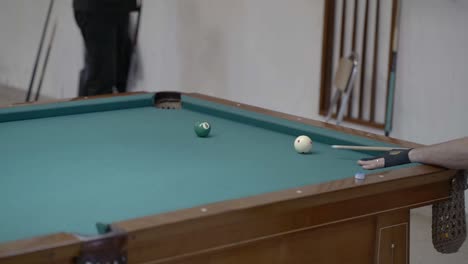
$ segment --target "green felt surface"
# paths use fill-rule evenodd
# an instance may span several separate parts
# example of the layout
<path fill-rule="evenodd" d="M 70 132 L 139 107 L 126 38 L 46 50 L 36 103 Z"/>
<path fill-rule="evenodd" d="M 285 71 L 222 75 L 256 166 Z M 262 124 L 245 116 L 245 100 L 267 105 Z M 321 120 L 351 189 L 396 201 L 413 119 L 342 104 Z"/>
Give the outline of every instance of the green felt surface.
<path fill-rule="evenodd" d="M 368 155 L 363 153 L 331 149 L 329 144 L 335 143 L 378 144 L 369 140 L 235 109 L 184 97 L 184 110 L 162 110 L 152 107 L 150 97 L 146 95 L 132 98 L 139 104 L 125 104 L 124 98 L 112 102 L 116 110 L 92 112 L 108 102 L 107 98 L 93 103 L 75 102 L 74 110 L 81 114 L 56 113 L 70 108 L 68 104 L 60 104 L 55 107 L 38 106 L 0 112 L 0 142 L 2 150 L 0 154 L 0 242 L 4 242 L 63 231 L 84 234 L 96 234 L 95 222 L 113 222 L 216 202 L 350 177 L 360 170 L 355 161 Z M 298 133 L 310 135 L 315 140 L 312 154 L 300 155 L 294 151 L 293 142 Z M 211 135 L 207 138 L 198 138 L 193 131 L 194 122 L 208 120 L 212 126 Z M 36 111 L 44 111 L 45 107 L 49 114 L 47 118 L 38 118 Z M 18 111 L 25 114 L 17 121 L 12 121 L 11 115 L 18 115 Z M 134 105 L 125 109 L 118 110 L 126 105 Z"/>

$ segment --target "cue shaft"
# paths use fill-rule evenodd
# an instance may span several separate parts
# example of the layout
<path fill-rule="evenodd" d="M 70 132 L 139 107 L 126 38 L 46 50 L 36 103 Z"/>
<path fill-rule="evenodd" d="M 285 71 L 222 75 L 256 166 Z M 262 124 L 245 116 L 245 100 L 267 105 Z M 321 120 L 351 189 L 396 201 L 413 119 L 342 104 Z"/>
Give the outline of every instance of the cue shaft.
<path fill-rule="evenodd" d="M 38 86 L 35 97 L 34 101 L 38 101 L 39 99 L 43 81 L 46 72 L 52 46 L 55 38 L 57 23 L 55 22 L 53 26 L 52 34 L 50 40 L 45 57 L 43 64 L 42 70 Z"/>
<path fill-rule="evenodd" d="M 39 59 L 40 59 L 46 34 L 50 19 L 55 0 L 50 0 L 46 18 L 44 24 L 38 49 L 37 51 L 35 60 L 31 77 L 26 97 L 25 102 L 29 102 L 31 97 L 34 83 L 38 65 L 39 65 Z"/>
<path fill-rule="evenodd" d="M 358 146 L 340 145 L 332 145 L 332 148 L 337 149 L 356 150 L 375 151 L 389 151 L 397 149 L 406 149 L 408 148 L 394 147 L 382 147 L 364 146 Z"/>

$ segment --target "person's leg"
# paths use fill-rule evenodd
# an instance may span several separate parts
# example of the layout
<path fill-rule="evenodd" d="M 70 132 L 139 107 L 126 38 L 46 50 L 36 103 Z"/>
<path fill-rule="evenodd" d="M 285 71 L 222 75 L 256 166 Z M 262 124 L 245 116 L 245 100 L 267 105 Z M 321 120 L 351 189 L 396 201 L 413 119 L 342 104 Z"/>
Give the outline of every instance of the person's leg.
<path fill-rule="evenodd" d="M 79 97 L 88 96 L 87 90 L 84 84 L 85 84 L 86 74 L 86 70 L 84 67 L 79 73 L 79 80 L 78 91 L 78 95 Z"/>
<path fill-rule="evenodd" d="M 81 85 L 79 93 L 82 96 L 90 96 L 94 95 L 112 93 L 112 89 L 115 83 L 116 75 L 116 28 L 111 19 L 109 19 L 100 14 L 84 12 L 75 12 L 75 16 L 77 23 L 81 30 L 85 45 L 86 50 L 85 63 L 85 67 L 80 77 L 82 78 L 80 81 Z"/>
<path fill-rule="evenodd" d="M 85 62 L 85 66 L 80 70 L 79 75 L 78 96 L 82 97 L 83 96 L 88 96 L 87 90 L 85 86 L 86 81 L 87 77 L 87 73 L 86 62 Z M 76 22 L 82 34 L 84 40 L 83 32 L 82 28 L 83 28 L 87 21 L 87 17 L 85 13 L 76 11 L 75 10 L 74 14 Z M 85 61 L 86 60 L 86 54 L 84 57 Z"/>
<path fill-rule="evenodd" d="M 129 14 L 125 13 L 120 15 L 118 19 L 117 38 L 117 65 L 116 86 L 117 90 L 121 93 L 127 91 L 127 84 L 130 65 L 131 61 L 132 51 L 133 47 L 132 42 L 129 36 Z"/>

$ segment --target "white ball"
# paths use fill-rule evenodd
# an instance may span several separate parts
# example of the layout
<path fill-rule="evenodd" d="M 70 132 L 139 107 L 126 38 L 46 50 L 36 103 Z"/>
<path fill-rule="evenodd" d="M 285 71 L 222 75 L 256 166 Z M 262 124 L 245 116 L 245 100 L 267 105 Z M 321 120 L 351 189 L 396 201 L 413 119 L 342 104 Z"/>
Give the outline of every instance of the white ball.
<path fill-rule="evenodd" d="M 311 151 L 312 147 L 312 141 L 308 136 L 302 135 L 298 137 L 297 137 L 294 142 L 294 146 L 295 150 L 299 153 L 308 153 Z"/>

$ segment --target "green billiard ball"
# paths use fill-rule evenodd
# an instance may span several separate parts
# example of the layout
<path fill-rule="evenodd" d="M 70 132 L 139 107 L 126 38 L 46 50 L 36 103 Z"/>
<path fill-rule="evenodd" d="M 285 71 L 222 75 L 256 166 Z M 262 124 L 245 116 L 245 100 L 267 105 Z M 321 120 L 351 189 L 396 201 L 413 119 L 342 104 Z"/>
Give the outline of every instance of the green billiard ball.
<path fill-rule="evenodd" d="M 197 136 L 202 137 L 207 137 L 209 134 L 211 130 L 211 125 L 207 122 L 197 122 L 195 125 L 194 129 Z"/>

